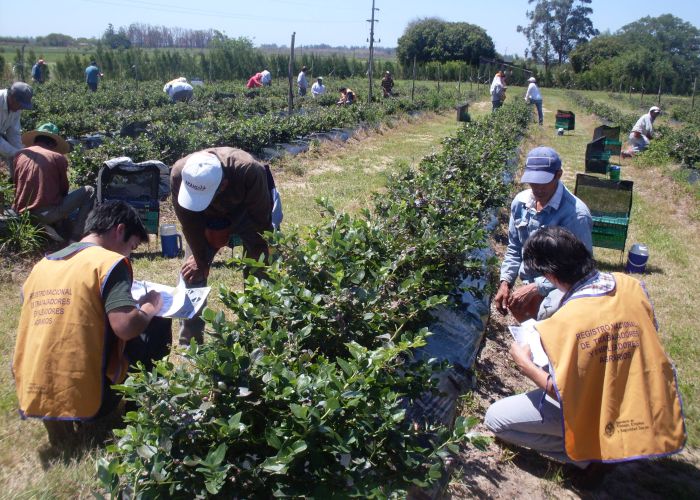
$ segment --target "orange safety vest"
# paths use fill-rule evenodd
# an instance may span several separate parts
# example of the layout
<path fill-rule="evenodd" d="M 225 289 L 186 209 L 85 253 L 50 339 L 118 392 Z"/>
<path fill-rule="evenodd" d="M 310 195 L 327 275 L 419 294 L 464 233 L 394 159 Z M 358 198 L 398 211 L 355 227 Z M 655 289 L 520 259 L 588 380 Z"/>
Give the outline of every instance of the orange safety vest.
<path fill-rule="evenodd" d="M 22 306 L 13 361 L 13 370 L 21 416 L 26 417 L 70 419 L 87 419 L 95 416 L 101 406 L 105 375 L 113 383 L 120 383 L 125 379 L 128 362 L 124 355 L 125 342 L 115 336 L 109 326 L 102 296 L 103 288 L 112 269 L 120 262 L 129 260 L 119 254 L 96 245 L 80 249 L 64 258 L 56 259 L 43 258 L 33 269 L 23 286 L 24 300 Z M 113 342 L 111 348 L 107 349 L 107 342 Z"/>
<path fill-rule="evenodd" d="M 551 362 L 550 369 L 563 414 L 565 452 L 571 460 L 613 462 L 668 455 L 682 450 L 686 438 L 681 403 L 674 370 L 659 341 L 652 306 L 639 281 L 622 274 L 613 273 L 615 288 L 608 292 L 581 289 L 572 295 L 553 316 L 537 324 L 543 346 Z"/>

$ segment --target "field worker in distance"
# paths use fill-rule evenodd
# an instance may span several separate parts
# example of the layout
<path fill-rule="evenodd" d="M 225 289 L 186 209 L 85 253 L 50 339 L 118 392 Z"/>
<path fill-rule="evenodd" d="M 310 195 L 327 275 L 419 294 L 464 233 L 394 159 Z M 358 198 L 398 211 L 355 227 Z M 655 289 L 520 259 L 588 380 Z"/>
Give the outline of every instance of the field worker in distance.
<path fill-rule="evenodd" d="M 386 71 L 381 81 L 381 85 L 383 92 L 383 97 L 392 97 L 392 90 L 394 86 L 394 82 L 390 72 Z"/>
<path fill-rule="evenodd" d="M 492 404 L 485 416 L 485 425 L 503 441 L 532 449 L 548 457 L 584 468 L 591 462 L 615 462 L 665 456 L 681 451 L 686 439 L 680 399 L 674 369 L 661 344 L 652 305 L 644 287 L 639 281 L 624 274 L 599 272 L 588 248 L 573 233 L 562 227 L 551 226 L 539 230 L 525 243 L 524 258 L 527 267 L 544 276 L 563 293 L 562 305 L 551 317 L 536 324 L 548 364 L 547 372 L 533 362 L 529 345 L 511 344 L 510 354 L 521 372 L 538 386 L 537 390 L 505 398 Z"/>
<path fill-rule="evenodd" d="M 181 274 L 187 287 L 199 287 L 206 286 L 211 264 L 218 250 L 227 245 L 232 234 L 238 235 L 242 241 L 246 257 L 258 260 L 262 254 L 267 259 L 269 255 L 268 246 L 262 234 L 273 229 L 272 213 L 275 208 L 275 198 L 274 182 L 268 167 L 255 160 L 251 155 L 242 150 L 228 147 L 216 147 L 193 153 L 177 161 L 172 167 L 171 176 L 172 201 L 175 213 L 180 222 L 187 245 L 185 261 L 181 269 Z M 199 317 L 182 321 L 179 342 L 187 347 L 193 338 L 200 344 L 203 339 L 204 321 Z M 281 206 L 279 216 L 274 222 L 281 223 Z"/>
<path fill-rule="evenodd" d="M 23 286 L 22 293 L 23 298 L 12 368 L 21 417 L 42 418 L 52 446 L 75 445 L 80 433 L 74 427 L 75 423 L 86 422 L 109 414 L 115 409 L 121 396 L 109 387 L 126 379 L 128 363 L 148 362 L 148 354 L 139 350 L 140 337 L 163 304 L 160 294 L 154 291 L 148 293 L 137 303 L 131 296 L 132 271 L 128 256 L 139 244 L 148 240 L 148 234 L 136 211 L 123 201 L 110 201 L 97 206 L 88 217 L 85 237 L 80 241 L 47 256 L 34 266 Z"/>
<path fill-rule="evenodd" d="M 254 75 L 250 77 L 248 81 L 247 80 L 246 88 L 250 89 L 254 88 L 261 87 L 263 86 L 262 77 L 262 73 L 259 72 Z"/>
<path fill-rule="evenodd" d="M 340 91 L 340 95 L 339 99 L 336 104 L 339 105 L 350 105 L 354 103 L 355 99 L 355 94 L 350 88 L 342 87 L 338 90 Z"/>
<path fill-rule="evenodd" d="M 46 77 L 45 72 L 46 68 L 46 64 L 43 59 L 39 59 L 33 66 L 31 72 L 33 82 L 41 84 L 45 82 Z"/>
<path fill-rule="evenodd" d="M 324 84 L 323 83 L 323 79 L 322 77 L 318 77 L 316 82 L 312 85 L 311 92 L 313 97 L 319 96 L 320 95 L 325 94 L 326 88 Z"/>
<path fill-rule="evenodd" d="M 100 78 L 104 76 L 100 71 L 95 60 L 92 60 L 90 64 L 85 70 L 85 80 L 88 87 L 94 93 L 97 89 Z"/>
<path fill-rule="evenodd" d="M 549 147 L 539 146 L 529 151 L 521 183 L 528 183 L 530 188 L 519 193 L 511 203 L 508 234 L 508 243 L 500 272 L 500 284 L 494 300 L 497 309 L 502 315 L 510 311 L 519 323 L 531 318 L 542 319 L 551 315 L 558 307 L 562 294 L 545 276 L 526 266 L 523 260 L 523 249 L 527 240 L 540 229 L 547 226 L 559 226 L 567 228 L 579 238 L 588 250 L 592 252 L 592 219 L 588 207 L 568 190 L 560 180 L 563 171 L 560 158 L 556 151 Z M 519 276 L 524 285 L 513 291 L 512 288 Z"/>
<path fill-rule="evenodd" d="M 543 125 L 542 97 L 539 89 L 536 83 L 536 80 L 533 76 L 528 79 L 529 84 L 525 95 L 525 101 L 529 104 L 534 104 L 537 110 L 538 116 L 538 121 L 539 125 Z"/>
<path fill-rule="evenodd" d="M 188 102 L 192 99 L 193 93 L 193 87 L 187 81 L 186 77 L 180 77 L 167 82 L 162 90 L 167 93 L 173 103 L 178 102 Z"/>
<path fill-rule="evenodd" d="M 265 86 L 271 86 L 272 78 L 271 72 L 265 69 L 261 73 L 260 71 L 261 77 L 261 81 L 264 87 Z"/>
<path fill-rule="evenodd" d="M 307 92 L 308 84 L 306 73 L 308 69 L 306 66 L 303 66 L 297 77 L 297 81 L 299 96 L 305 96 Z"/>
<path fill-rule="evenodd" d="M 506 89 L 505 78 L 503 71 L 498 71 L 494 77 L 491 84 L 490 91 L 492 103 L 492 111 L 494 111 L 500 107 L 501 107 L 505 99 L 505 93 Z"/>
<path fill-rule="evenodd" d="M 0 159 L 7 163 L 7 168 L 11 179 L 13 172 L 12 161 L 17 152 L 23 148 L 21 137 L 20 120 L 21 110 L 26 109 L 32 109 L 32 100 L 33 92 L 31 87 L 23 82 L 16 82 L 6 89 L 0 90 Z"/>
<path fill-rule="evenodd" d="M 628 139 L 629 147 L 628 151 L 625 152 L 624 156 L 628 157 L 645 150 L 648 146 L 654 134 L 653 125 L 654 121 L 661 113 L 661 109 L 656 106 L 652 106 L 647 113 L 641 116 L 637 121 L 631 131 Z"/>
<path fill-rule="evenodd" d="M 18 152 L 14 159 L 13 180 L 15 191 L 13 209 L 19 213 L 29 210 L 37 221 L 58 232 L 55 239 L 69 239 L 77 242 L 82 238 L 87 217 L 94 204 L 95 192 L 93 186 L 85 186 L 69 192 L 68 163 L 66 156 L 70 150 L 70 145 L 60 136 L 58 127 L 51 123 L 45 123 L 35 130 L 23 134 L 22 141 L 26 147 Z M 73 222 L 69 217 L 77 210 L 77 216 Z"/>

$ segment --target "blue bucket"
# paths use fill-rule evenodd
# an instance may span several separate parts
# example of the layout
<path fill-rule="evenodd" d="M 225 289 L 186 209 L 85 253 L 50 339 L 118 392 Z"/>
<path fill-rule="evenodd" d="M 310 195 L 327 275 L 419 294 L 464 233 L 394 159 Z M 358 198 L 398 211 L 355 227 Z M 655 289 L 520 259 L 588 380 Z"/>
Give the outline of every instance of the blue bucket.
<path fill-rule="evenodd" d="M 644 273 L 649 255 L 647 245 L 636 243 L 629 250 L 627 263 L 625 269 L 627 273 Z"/>

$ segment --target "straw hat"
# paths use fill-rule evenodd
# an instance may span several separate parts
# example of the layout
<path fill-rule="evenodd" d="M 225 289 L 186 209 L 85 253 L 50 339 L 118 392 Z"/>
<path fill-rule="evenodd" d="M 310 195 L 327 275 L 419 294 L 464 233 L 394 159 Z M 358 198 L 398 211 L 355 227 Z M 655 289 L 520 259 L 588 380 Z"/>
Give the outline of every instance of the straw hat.
<path fill-rule="evenodd" d="M 35 130 L 22 134 L 21 140 L 25 147 L 29 147 L 34 145 L 35 141 L 38 136 L 46 136 L 51 138 L 56 141 L 56 146 L 55 150 L 61 154 L 68 154 L 71 148 L 69 143 L 60 136 L 58 127 L 52 123 L 44 123 Z"/>

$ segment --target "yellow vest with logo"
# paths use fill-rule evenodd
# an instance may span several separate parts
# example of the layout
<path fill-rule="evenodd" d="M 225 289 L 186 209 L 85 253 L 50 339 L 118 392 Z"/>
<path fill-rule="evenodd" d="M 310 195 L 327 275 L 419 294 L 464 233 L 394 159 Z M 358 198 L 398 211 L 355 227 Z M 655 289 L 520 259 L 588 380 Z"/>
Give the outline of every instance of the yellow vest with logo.
<path fill-rule="evenodd" d="M 125 343 L 115 336 L 108 324 L 102 294 L 103 288 L 112 269 L 119 263 L 127 260 L 121 255 L 98 246 L 89 246 L 60 259 L 44 258 L 34 267 L 23 287 L 24 300 L 22 307 L 13 362 L 13 368 L 20 411 L 23 416 L 64 419 L 83 419 L 95 416 L 101 406 L 105 375 L 113 384 L 125 380 L 128 363 L 124 355 Z"/>
<path fill-rule="evenodd" d="M 666 455 L 680 451 L 686 441 L 681 402 L 677 388 L 674 368 L 662 348 L 655 325 L 652 306 L 638 281 L 623 274 L 612 273 L 617 286 L 613 291 L 602 295 L 572 297 L 552 317 L 537 324 L 543 346 L 550 360 L 555 388 L 559 397 L 563 414 L 565 452 L 573 461 L 598 460 L 611 462 Z"/>

